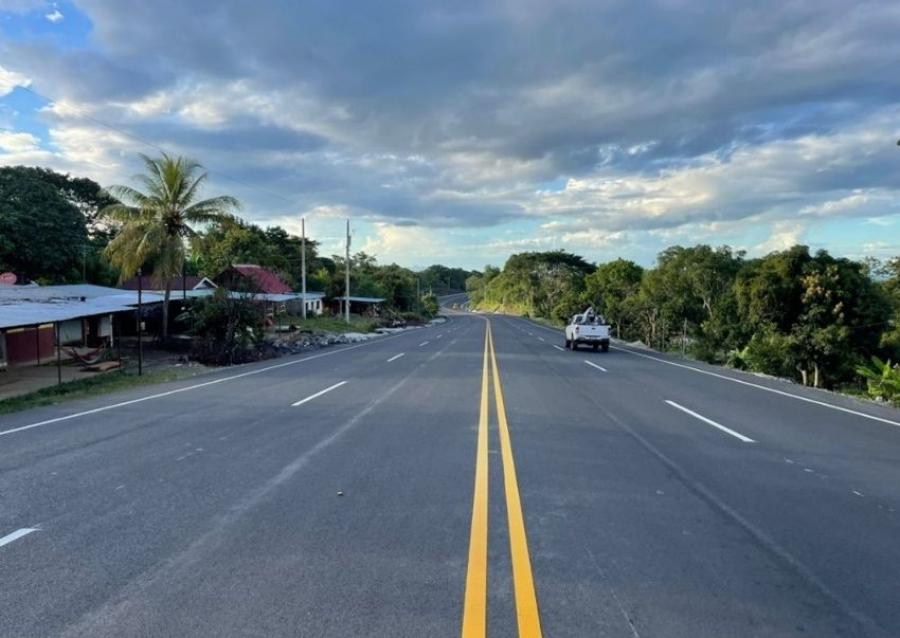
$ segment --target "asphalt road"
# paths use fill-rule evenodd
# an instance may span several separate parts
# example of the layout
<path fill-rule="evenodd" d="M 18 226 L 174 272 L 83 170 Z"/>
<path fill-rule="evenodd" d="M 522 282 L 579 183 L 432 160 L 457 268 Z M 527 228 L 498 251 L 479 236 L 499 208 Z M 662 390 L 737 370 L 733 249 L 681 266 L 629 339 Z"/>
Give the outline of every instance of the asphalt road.
<path fill-rule="evenodd" d="M 900 636 L 900 412 L 790 385 L 620 346 L 605 353 L 562 351 L 562 334 L 518 318 L 451 313 L 448 323 L 360 344 L 218 372 L 209 376 L 0 417 L 0 636 L 554 636 L 666 637 L 745 636 Z"/>

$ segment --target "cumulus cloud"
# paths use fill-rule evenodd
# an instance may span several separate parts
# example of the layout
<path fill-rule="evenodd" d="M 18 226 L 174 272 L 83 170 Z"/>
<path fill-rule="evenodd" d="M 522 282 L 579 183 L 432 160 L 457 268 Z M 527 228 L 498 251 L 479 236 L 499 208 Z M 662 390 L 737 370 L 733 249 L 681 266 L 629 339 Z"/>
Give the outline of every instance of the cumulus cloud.
<path fill-rule="evenodd" d="M 754 253 L 763 254 L 785 250 L 798 243 L 802 243 L 802 237 L 806 227 L 800 223 L 789 221 L 780 221 L 774 223 L 770 231 L 770 236 L 763 242 L 753 247 Z"/>
<path fill-rule="evenodd" d="M 20 153 L 37 150 L 39 141 L 35 136 L 28 133 L 18 133 L 10 131 L 0 131 L 0 150 L 9 153 Z"/>
<path fill-rule="evenodd" d="M 704 222 L 785 216 L 852 217 L 900 214 L 900 165 L 894 157 L 896 150 L 888 141 L 892 127 L 900 127 L 900 109 L 888 108 L 869 119 L 838 132 L 815 134 L 739 147 L 724 155 L 718 152 L 702 155 L 680 165 L 648 174 L 607 169 L 594 176 L 569 180 L 561 191 L 540 193 L 529 208 L 529 214 L 541 216 L 577 217 L 612 229 L 629 228 L 654 229 Z"/>
<path fill-rule="evenodd" d="M 12 92 L 17 86 L 28 86 L 30 83 L 30 79 L 23 74 L 7 69 L 0 65 L 0 98 Z"/>
<path fill-rule="evenodd" d="M 54 9 L 51 13 L 45 14 L 45 18 L 50 22 L 55 24 L 63 20 L 64 16 L 58 9 Z"/>
<path fill-rule="evenodd" d="M 198 158 L 213 172 L 213 183 L 244 198 L 248 218 L 263 223 L 304 212 L 324 222 L 350 215 L 375 229 L 363 244 L 388 258 L 425 249 L 448 253 L 440 233 L 459 228 L 492 228 L 520 221 L 522 234 L 479 245 L 486 252 L 532 247 L 568 247 L 600 254 L 619 246 L 734 235 L 749 224 L 772 231 L 772 239 L 756 247 L 765 251 L 834 219 L 882 220 L 898 214 L 900 103 L 900 5 L 878 1 L 770 0 L 744 5 L 706 1 L 638 0 L 627 5 L 584 0 L 483 3 L 423 0 L 394 3 L 276 3 L 259 12 L 257 3 L 235 0 L 159 1 L 83 0 L 77 4 L 93 24 L 87 46 L 63 48 L 48 41 L 0 42 L 0 97 L 33 78 L 36 89 L 54 99 L 44 112 L 49 146 L 16 150 L 18 159 L 42 155 L 52 165 L 106 180 L 125 182 L 133 170 L 133 152 L 148 149 L 129 136 L 96 125 L 98 120 L 164 147 Z M 0 11 L 46 9 L 46 4 L 0 0 Z"/>

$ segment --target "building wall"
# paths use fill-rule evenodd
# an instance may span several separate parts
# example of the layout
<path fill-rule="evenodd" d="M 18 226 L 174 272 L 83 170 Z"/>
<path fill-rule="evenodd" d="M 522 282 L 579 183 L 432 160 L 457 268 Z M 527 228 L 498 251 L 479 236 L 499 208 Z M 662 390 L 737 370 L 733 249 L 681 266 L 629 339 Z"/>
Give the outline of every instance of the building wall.
<path fill-rule="evenodd" d="M 60 322 L 60 342 L 64 345 L 81 345 L 83 338 L 83 329 L 82 318 Z"/>
<path fill-rule="evenodd" d="M 55 350 L 54 345 L 55 337 L 53 324 L 46 324 L 41 326 L 38 334 L 36 328 L 24 328 L 10 329 L 6 331 L 7 360 L 10 366 L 33 364 L 52 360 L 55 356 Z"/>
<path fill-rule="evenodd" d="M 316 299 L 314 300 L 308 300 L 304 303 L 306 303 L 307 315 L 315 315 L 317 316 L 323 314 L 323 308 L 322 299 Z"/>

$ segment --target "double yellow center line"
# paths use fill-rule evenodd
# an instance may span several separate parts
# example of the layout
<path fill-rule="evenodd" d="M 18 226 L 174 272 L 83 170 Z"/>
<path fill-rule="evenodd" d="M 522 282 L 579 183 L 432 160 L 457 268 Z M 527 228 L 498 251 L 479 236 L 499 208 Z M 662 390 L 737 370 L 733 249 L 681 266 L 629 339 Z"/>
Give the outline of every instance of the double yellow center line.
<path fill-rule="evenodd" d="M 462 629 L 462 638 L 482 638 L 486 637 L 487 601 L 488 496 L 488 442 L 489 420 L 489 388 L 492 380 L 498 421 L 511 558 L 519 638 L 540 638 L 542 634 L 525 528 L 499 370 L 489 322 L 487 320 L 483 361 L 480 410 L 476 457 L 475 484 Z"/>

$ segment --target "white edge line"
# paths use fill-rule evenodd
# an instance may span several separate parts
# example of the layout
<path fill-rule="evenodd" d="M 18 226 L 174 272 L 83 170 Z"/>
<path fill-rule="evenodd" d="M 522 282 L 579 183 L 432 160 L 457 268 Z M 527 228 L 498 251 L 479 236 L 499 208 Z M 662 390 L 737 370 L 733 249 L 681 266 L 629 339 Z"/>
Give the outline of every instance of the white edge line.
<path fill-rule="evenodd" d="M 615 346 L 609 346 L 613 349 L 636 356 L 645 358 L 669 365 L 682 368 L 728 381 L 751 387 L 827 408 L 890 425 L 900 428 L 900 422 L 821 401 L 805 397 L 736 378 L 691 366 L 667 360 L 621 347 Z M 532 325 L 559 334 L 561 331 L 528 322 Z"/>
<path fill-rule="evenodd" d="M 605 368 L 599 365 L 587 360 L 583 361 L 588 365 L 600 370 L 604 372 L 608 372 L 609 371 Z"/>
<path fill-rule="evenodd" d="M 269 366 L 189 386 L 179 388 L 126 401 L 108 405 L 77 413 L 62 416 L 27 425 L 14 428 L 0 432 L 0 436 L 18 432 L 109 410 L 197 389 L 224 382 L 258 374 L 275 369 L 293 365 L 307 361 L 338 354 L 342 352 L 372 345 L 396 337 L 389 336 L 384 339 L 378 339 L 303 358 Z"/>
<path fill-rule="evenodd" d="M 348 382 L 346 380 L 337 383 L 331 386 L 313 394 L 292 404 L 292 408 L 306 403 L 335 389 L 344 385 Z"/>
<path fill-rule="evenodd" d="M 553 347 L 557 349 L 557 350 L 564 351 L 565 349 L 559 346 L 554 344 Z"/>
<path fill-rule="evenodd" d="M 707 375 L 791 398 L 872 420 L 900 427 L 900 422 L 877 416 L 821 401 L 801 396 L 787 392 L 709 371 L 655 357 L 623 348 L 611 346 L 615 349 L 637 356 L 646 358 L 670 365 L 683 368 Z"/>
<path fill-rule="evenodd" d="M 667 404 L 704 422 L 724 432 L 733 436 L 746 443 L 754 443 L 754 440 L 724 426 L 693 411 L 670 400 L 664 400 Z"/>
<path fill-rule="evenodd" d="M 391 362 L 404 356 L 406 354 L 404 353 L 400 353 L 396 355 L 395 355 L 388 359 L 387 358 L 387 362 Z"/>
<path fill-rule="evenodd" d="M 0 539 L 0 546 L 3 546 L 31 533 L 39 530 L 35 528 L 22 528 L 5 536 Z"/>
<path fill-rule="evenodd" d="M 429 341 L 425 341 L 421 343 L 420 343 L 418 347 L 422 347 L 429 344 Z"/>

